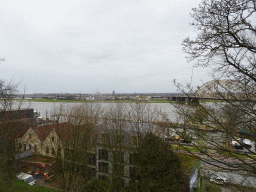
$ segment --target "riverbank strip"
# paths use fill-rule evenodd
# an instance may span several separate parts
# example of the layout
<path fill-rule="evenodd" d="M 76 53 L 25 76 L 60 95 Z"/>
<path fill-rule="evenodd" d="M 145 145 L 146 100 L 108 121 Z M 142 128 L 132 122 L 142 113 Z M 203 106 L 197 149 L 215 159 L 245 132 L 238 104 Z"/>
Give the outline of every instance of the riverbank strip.
<path fill-rule="evenodd" d="M 109 103 L 178 103 L 175 101 L 169 100 L 165 99 L 167 100 L 64 100 L 46 99 L 25 99 L 21 100 L 15 99 L 16 101 L 31 102 L 59 102 L 76 103 Z"/>
<path fill-rule="evenodd" d="M 59 102 L 76 103 L 86 103 L 90 102 L 95 103 L 164 103 L 181 104 L 185 104 L 181 102 L 176 103 L 178 102 L 177 101 L 173 101 L 170 99 L 165 99 L 147 100 L 63 100 L 49 99 L 45 99 L 41 98 L 43 99 L 14 99 L 15 101 L 30 102 Z M 199 101 L 201 102 L 199 103 L 207 103 L 220 102 L 224 102 L 226 101 L 212 100 L 207 100 L 203 99 Z"/>

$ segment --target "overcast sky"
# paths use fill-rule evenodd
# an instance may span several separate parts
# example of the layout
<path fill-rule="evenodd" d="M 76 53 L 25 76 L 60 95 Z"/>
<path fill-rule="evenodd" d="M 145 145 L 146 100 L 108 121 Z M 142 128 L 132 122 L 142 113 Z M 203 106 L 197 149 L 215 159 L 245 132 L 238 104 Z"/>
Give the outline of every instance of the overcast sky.
<path fill-rule="evenodd" d="M 123 0 L 19 0 L 0 0 L 0 57 L 7 61 L 0 63 L 0 78 L 8 81 L 12 79 L 17 82 L 21 82 L 21 87 L 26 86 L 26 93 L 92 93 L 96 92 L 105 93 L 110 93 L 114 90 L 118 93 L 176 92 L 177 88 L 173 85 L 173 79 L 177 79 L 181 83 L 190 82 L 192 73 L 193 62 L 188 63 L 185 58 L 186 54 L 182 50 L 181 42 L 187 37 L 194 37 L 196 32 L 188 23 L 192 21 L 190 15 L 191 9 L 198 6 L 200 0 Z M 196 68 L 193 72 L 192 85 L 200 85 L 210 79 L 209 72 L 201 68 Z"/>

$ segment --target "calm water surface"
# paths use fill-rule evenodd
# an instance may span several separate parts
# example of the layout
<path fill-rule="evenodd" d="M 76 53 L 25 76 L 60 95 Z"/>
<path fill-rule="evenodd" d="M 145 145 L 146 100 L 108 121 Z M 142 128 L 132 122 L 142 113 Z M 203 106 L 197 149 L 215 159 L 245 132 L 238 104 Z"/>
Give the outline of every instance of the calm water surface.
<path fill-rule="evenodd" d="M 47 114 L 47 117 L 50 117 L 51 113 L 53 114 L 54 107 L 55 108 L 57 108 L 61 106 L 61 105 L 68 106 L 77 106 L 82 104 L 80 103 L 74 103 L 56 102 L 57 103 L 51 102 L 23 102 L 22 104 L 22 108 L 32 108 L 38 112 L 39 112 L 42 117 L 45 118 Z M 151 103 L 147 104 L 149 105 L 153 108 L 157 107 L 157 109 L 164 113 L 170 120 L 175 121 L 176 121 L 177 117 L 177 115 L 174 110 L 175 110 L 175 108 L 173 104 L 167 103 Z M 103 107 L 102 108 L 106 109 L 115 103 L 96 103 L 99 104 Z M 125 106 L 129 107 L 129 103 L 124 103 L 124 107 Z M 95 103 L 94 103 L 92 104 L 97 104 Z"/>
<path fill-rule="evenodd" d="M 74 103 L 56 102 L 57 103 L 51 102 L 23 102 L 21 108 L 32 108 L 38 112 L 39 112 L 42 117 L 44 118 L 47 117 L 45 116 L 50 117 L 52 112 L 53 115 L 53 110 L 61 106 L 61 105 L 66 106 L 77 106 L 83 104 L 81 103 Z M 164 113 L 170 121 L 176 122 L 178 118 L 178 116 L 175 112 L 175 108 L 173 104 L 167 103 L 151 103 L 147 104 L 149 105 L 153 108 L 157 107 L 157 109 Z M 91 103 L 94 104 L 99 104 L 103 107 L 102 108 L 106 109 L 112 105 L 114 105 L 114 103 Z M 251 150 L 254 151 L 255 151 L 255 143 L 256 142 L 252 141 L 252 146 Z M 122 103 L 128 108 L 129 108 L 129 103 Z M 213 105 L 210 103 L 206 104 L 209 105 Z M 220 137 L 220 135 L 216 136 L 219 137 Z M 16 106 L 17 108 L 17 104 L 16 102 Z M 182 123 L 181 121 L 178 122 Z M 14 107 L 15 109 L 15 104 Z"/>

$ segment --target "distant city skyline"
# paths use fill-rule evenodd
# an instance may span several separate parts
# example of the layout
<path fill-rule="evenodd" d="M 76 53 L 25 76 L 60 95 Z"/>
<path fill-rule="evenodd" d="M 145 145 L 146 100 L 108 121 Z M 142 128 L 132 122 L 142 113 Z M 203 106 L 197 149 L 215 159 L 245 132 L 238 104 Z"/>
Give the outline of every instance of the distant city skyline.
<path fill-rule="evenodd" d="M 21 93 L 17 95 L 24 96 L 22 95 L 29 96 L 27 95 L 31 96 L 35 95 L 36 96 L 40 95 L 44 96 L 49 95 L 70 95 L 68 94 L 73 95 L 114 95 L 112 96 L 119 95 L 123 95 L 121 94 L 128 95 L 141 95 L 139 94 L 146 95 L 163 95 L 167 94 L 165 95 L 180 94 L 184 94 L 181 92 L 169 92 L 149 93 L 136 92 L 132 93 L 117 93 L 113 94 L 113 92 L 111 93 L 103 93 L 97 92 L 99 93 L 24 93 L 26 94 L 22 93 Z"/>
<path fill-rule="evenodd" d="M 194 86 L 200 85 L 210 80 L 209 69 L 193 68 L 194 61 L 189 63 L 185 60 L 187 55 L 183 53 L 181 43 L 188 36 L 192 38 L 196 36 L 196 31 L 188 24 L 193 21 L 190 16 L 191 9 L 198 6 L 201 0 L 192 1 L 188 0 L 173 1 L 165 0 L 137 0 L 125 1 L 103 0 L 88 1 L 80 0 L 30 1 L 2 0 L 0 10 L 0 19 L 1 23 L 0 36 L 1 45 L 0 50 L 0 58 L 6 59 L 0 63 L 0 79 L 20 83 L 19 89 L 23 92 L 25 86 L 26 93 L 38 93 L 92 93 L 96 90 L 102 93 L 110 93 L 114 91 L 118 93 L 131 93 L 138 92 L 145 93 L 178 92 L 172 80 L 176 78 L 178 82 L 184 84 L 192 82 Z"/>

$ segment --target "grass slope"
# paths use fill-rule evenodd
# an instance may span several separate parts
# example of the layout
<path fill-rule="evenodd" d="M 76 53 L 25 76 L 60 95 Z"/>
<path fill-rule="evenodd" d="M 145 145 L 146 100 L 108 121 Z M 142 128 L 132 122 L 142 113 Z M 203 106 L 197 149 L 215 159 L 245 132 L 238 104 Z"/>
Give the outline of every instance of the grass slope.
<path fill-rule="evenodd" d="M 35 185 L 31 186 L 21 180 L 15 179 L 14 179 L 11 187 L 7 186 L 7 185 L 1 177 L 0 179 L 0 191 L 11 192 L 43 192 L 60 192 L 60 190 L 58 190 L 46 187 L 40 186 Z"/>

